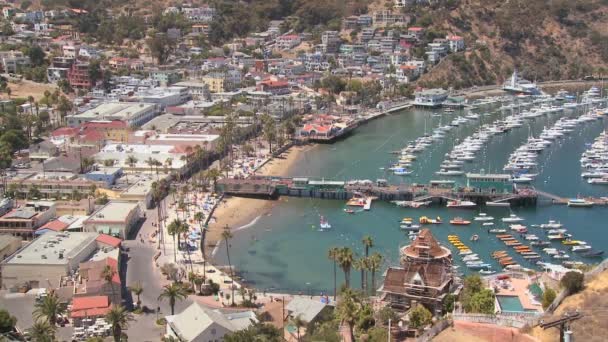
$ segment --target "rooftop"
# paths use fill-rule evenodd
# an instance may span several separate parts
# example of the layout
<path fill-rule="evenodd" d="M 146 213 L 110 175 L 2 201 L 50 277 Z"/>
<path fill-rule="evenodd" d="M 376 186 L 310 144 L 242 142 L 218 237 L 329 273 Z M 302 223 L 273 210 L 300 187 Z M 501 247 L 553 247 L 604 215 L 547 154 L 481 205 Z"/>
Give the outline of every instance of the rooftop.
<path fill-rule="evenodd" d="M 113 200 L 108 203 L 99 209 L 90 216 L 85 222 L 127 222 L 129 215 L 139 204 L 135 202 L 121 201 L 115 201 Z"/>
<path fill-rule="evenodd" d="M 98 119 L 117 120 L 127 120 L 136 115 L 142 112 L 146 112 L 156 106 L 155 104 L 145 103 L 111 102 L 113 103 L 105 103 L 81 113 L 73 115 L 73 117 L 94 120 Z"/>
<path fill-rule="evenodd" d="M 310 299 L 303 297 L 296 297 L 288 303 L 286 307 L 292 317 L 296 317 L 300 316 L 300 318 L 307 322 L 313 321 L 321 311 L 325 308 L 326 304 L 319 301 Z"/>
<path fill-rule="evenodd" d="M 31 264 L 58 265 L 62 265 L 67 264 L 70 259 L 95 241 L 98 235 L 97 233 L 81 232 L 60 232 L 49 231 L 33 241 L 19 252 L 6 260 L 6 264 L 18 264 L 27 265 Z"/>
<path fill-rule="evenodd" d="M 440 245 L 434 237 L 428 228 L 423 228 L 420 232 L 417 238 L 413 243 L 402 248 L 401 253 L 411 258 L 440 259 L 449 257 L 451 254 L 450 250 Z"/>

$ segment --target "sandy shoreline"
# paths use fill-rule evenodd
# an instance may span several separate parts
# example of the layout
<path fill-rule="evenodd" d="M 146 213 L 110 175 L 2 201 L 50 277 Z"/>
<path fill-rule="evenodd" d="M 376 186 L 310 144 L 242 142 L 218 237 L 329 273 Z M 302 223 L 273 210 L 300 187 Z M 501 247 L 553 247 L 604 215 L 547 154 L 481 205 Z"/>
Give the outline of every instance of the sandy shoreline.
<path fill-rule="evenodd" d="M 225 226 L 230 227 L 233 231 L 251 222 L 261 215 L 267 215 L 273 207 L 278 201 L 259 199 L 235 197 L 231 197 L 225 199 L 216 209 L 213 215 L 214 220 L 209 225 L 209 230 L 206 236 L 207 242 L 207 246 L 214 247 L 220 238 Z M 312 148 L 311 146 L 294 146 L 278 157 L 271 160 L 255 173 L 261 175 L 283 176 L 287 174 L 290 168 L 302 153 Z M 207 250 L 212 251 L 213 247 Z"/>

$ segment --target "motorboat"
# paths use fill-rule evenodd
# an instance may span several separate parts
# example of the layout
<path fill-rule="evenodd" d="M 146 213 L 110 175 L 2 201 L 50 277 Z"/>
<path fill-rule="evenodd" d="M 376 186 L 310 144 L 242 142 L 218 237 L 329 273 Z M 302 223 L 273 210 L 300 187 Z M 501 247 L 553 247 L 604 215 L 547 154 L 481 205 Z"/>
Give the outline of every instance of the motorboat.
<path fill-rule="evenodd" d="M 537 236 L 533 234 L 526 234 L 524 238 L 526 240 L 530 241 L 539 240 L 538 236 Z"/>
<path fill-rule="evenodd" d="M 516 176 L 512 178 L 512 182 L 514 183 L 521 184 L 527 184 L 533 181 L 534 180 L 530 177 L 520 176 Z"/>
<path fill-rule="evenodd" d="M 463 218 L 459 217 L 456 217 L 449 221 L 451 225 L 470 225 L 471 223 L 471 221 L 465 220 Z"/>
<path fill-rule="evenodd" d="M 419 218 L 419 223 L 422 224 L 441 224 L 442 222 L 441 218 L 439 217 L 438 217 L 435 219 L 428 218 L 427 216 L 423 216 Z"/>
<path fill-rule="evenodd" d="M 449 176 L 459 176 L 464 175 L 464 171 L 456 170 L 450 170 L 442 169 L 439 171 L 438 171 L 434 173 L 438 175 Z"/>
<path fill-rule="evenodd" d="M 510 214 L 509 217 L 505 217 L 501 219 L 502 222 L 509 223 L 513 223 L 520 222 L 524 221 L 524 219 L 519 217 L 514 214 Z"/>
<path fill-rule="evenodd" d="M 479 256 L 476 254 L 470 254 L 466 255 L 461 259 L 465 262 L 475 261 L 479 260 Z"/>
<path fill-rule="evenodd" d="M 356 212 L 352 209 L 348 209 L 346 208 L 345 207 L 344 212 L 349 214 L 353 214 Z"/>
<path fill-rule="evenodd" d="M 531 246 L 536 247 L 541 247 L 550 246 L 551 244 L 551 243 L 547 241 L 543 241 L 537 240 L 539 241 L 534 241 L 530 243 Z"/>
<path fill-rule="evenodd" d="M 510 203 L 508 202 L 500 202 L 488 201 L 490 202 L 486 202 L 486 206 L 491 207 L 510 207 Z"/>
<path fill-rule="evenodd" d="M 549 220 L 548 223 L 541 224 L 540 227 L 541 228 L 546 229 L 561 228 L 563 225 L 559 222 L 557 222 L 553 220 Z"/>
<path fill-rule="evenodd" d="M 409 175 L 413 173 L 413 171 L 409 171 L 403 168 L 400 168 L 393 170 L 393 172 L 394 175 L 403 176 Z"/>
<path fill-rule="evenodd" d="M 479 272 L 480 274 L 489 275 L 496 273 L 496 271 L 487 269 L 488 270 L 480 270 Z"/>
<path fill-rule="evenodd" d="M 490 228 L 489 233 L 498 234 L 506 233 L 507 230 L 505 229 L 500 229 L 496 228 L 498 229 L 491 229 Z"/>
<path fill-rule="evenodd" d="M 599 257 L 603 255 L 604 253 L 604 251 L 598 250 L 590 250 L 592 251 L 588 251 L 581 254 L 582 257 L 590 258 L 593 257 Z"/>
<path fill-rule="evenodd" d="M 475 234 L 471 236 L 470 241 L 478 241 L 479 239 L 479 235 Z"/>
<path fill-rule="evenodd" d="M 480 214 L 473 219 L 476 221 L 490 221 L 494 220 L 494 217 L 490 216 L 489 216 L 485 213 L 478 213 Z"/>
<path fill-rule="evenodd" d="M 476 203 L 470 201 L 462 200 L 450 200 L 452 201 L 448 201 L 446 207 L 449 208 L 471 208 L 476 207 Z"/>
<path fill-rule="evenodd" d="M 527 231 L 527 227 L 523 225 L 517 224 L 513 224 L 509 226 L 511 230 L 513 230 L 519 233 L 526 233 Z"/>
<path fill-rule="evenodd" d="M 577 199 L 569 199 L 567 205 L 570 207 L 591 207 L 595 204 L 593 202 L 585 200 L 586 199 L 581 199 L 575 198 Z"/>
<path fill-rule="evenodd" d="M 588 245 L 584 244 L 585 245 L 578 245 L 572 246 L 571 251 L 574 252 L 579 253 L 586 252 L 592 250 L 592 247 Z"/>
<path fill-rule="evenodd" d="M 483 225 L 481 226 L 488 227 L 494 226 L 494 222 L 485 222 L 481 224 Z"/>
<path fill-rule="evenodd" d="M 323 230 L 331 229 L 332 226 L 330 224 L 322 215 L 320 218 L 320 229 Z"/>

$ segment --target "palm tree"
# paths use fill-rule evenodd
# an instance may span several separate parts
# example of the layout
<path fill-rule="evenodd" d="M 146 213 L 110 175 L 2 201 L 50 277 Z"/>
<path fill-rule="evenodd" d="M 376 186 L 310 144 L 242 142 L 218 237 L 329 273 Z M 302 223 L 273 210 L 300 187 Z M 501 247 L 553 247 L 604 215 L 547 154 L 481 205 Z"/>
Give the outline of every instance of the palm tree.
<path fill-rule="evenodd" d="M 35 309 L 33 313 L 36 319 L 44 318 L 50 325 L 54 327 L 57 321 L 58 316 L 65 314 L 66 310 L 65 304 L 61 303 L 58 297 L 55 293 L 51 293 L 42 300 L 43 301 L 35 303 Z"/>
<path fill-rule="evenodd" d="M 180 284 L 176 283 L 172 283 L 171 285 L 165 285 L 163 290 L 157 299 L 161 300 L 165 298 L 169 300 L 171 311 L 171 315 L 175 315 L 174 314 L 175 305 L 177 300 L 184 300 L 187 296 L 186 290 Z"/>
<path fill-rule="evenodd" d="M 212 180 L 213 187 L 213 191 L 215 191 L 217 180 L 221 175 L 221 171 L 215 168 L 214 168 L 206 171 L 208 180 L 209 179 Z"/>
<path fill-rule="evenodd" d="M 343 247 L 339 249 L 338 258 L 338 263 L 340 267 L 344 272 L 345 282 L 346 287 L 349 288 L 350 286 L 350 273 L 354 260 L 354 256 L 351 249 L 347 247 Z"/>
<path fill-rule="evenodd" d="M 362 242 L 365 248 L 365 259 L 368 259 L 369 255 L 369 249 L 373 247 L 373 240 L 371 236 L 367 235 L 367 236 L 363 237 Z M 364 276 L 364 285 L 362 289 L 366 294 L 367 290 L 368 279 L 367 274 L 367 269 L 361 269 L 362 275 L 362 279 Z"/>
<path fill-rule="evenodd" d="M 337 247 L 333 247 L 328 250 L 328 258 L 333 261 L 333 265 L 334 283 L 334 301 L 336 301 L 337 285 L 337 264 L 338 260 L 339 252 L 340 249 Z"/>
<path fill-rule="evenodd" d="M 375 293 L 376 289 L 375 277 L 375 273 L 380 270 L 381 265 L 382 267 L 383 258 L 381 254 L 377 252 L 371 255 L 368 260 L 368 264 L 369 270 L 371 273 L 372 290 L 371 292 L 372 296 Z"/>
<path fill-rule="evenodd" d="M 291 321 L 292 325 L 296 327 L 297 337 L 297 341 L 300 342 L 301 340 L 301 328 L 305 327 L 307 323 L 306 321 L 301 318 L 301 315 L 299 315 L 291 319 Z"/>
<path fill-rule="evenodd" d="M 28 331 L 32 341 L 39 342 L 51 342 L 55 341 L 55 333 L 56 329 L 55 326 L 44 320 L 37 320 L 34 324 Z"/>
<path fill-rule="evenodd" d="M 137 306 L 139 307 L 141 303 L 140 296 L 143 292 L 144 290 L 141 283 L 139 282 L 134 285 L 130 287 L 130 291 L 137 296 Z"/>
<path fill-rule="evenodd" d="M 354 260 L 353 265 L 354 268 L 361 271 L 361 288 L 363 291 L 364 287 L 364 279 L 365 281 L 364 275 L 367 268 L 367 258 L 363 257 L 362 258 L 356 259 Z"/>
<path fill-rule="evenodd" d="M 129 322 L 134 320 L 131 313 L 126 310 L 123 306 L 119 305 L 114 305 L 109 312 L 105 316 L 106 320 L 111 326 L 112 330 L 112 334 L 115 342 L 120 342 L 122 337 L 122 331 L 128 328 Z"/>
<path fill-rule="evenodd" d="M 234 307 L 234 279 L 233 270 L 231 264 L 229 250 L 230 248 L 229 241 L 233 236 L 228 226 L 227 225 L 222 233 L 222 239 L 224 239 L 226 247 L 227 259 L 228 259 L 230 274 L 231 280 L 232 304 Z"/>
<path fill-rule="evenodd" d="M 115 270 L 109 265 L 105 265 L 101 273 L 101 277 L 105 280 L 107 284 L 110 288 L 112 293 L 112 298 L 114 301 L 114 288 L 113 279 L 116 274 Z"/>
<path fill-rule="evenodd" d="M 194 216 L 194 220 L 198 222 L 199 222 L 200 230 L 201 233 L 200 246 L 201 255 L 203 259 L 203 277 L 206 278 L 206 259 L 204 246 L 205 246 L 206 229 L 203 226 L 203 221 L 205 218 L 205 216 L 203 212 L 197 212 Z"/>
<path fill-rule="evenodd" d="M 129 155 L 126 159 L 125 161 L 128 166 L 132 169 L 134 168 L 138 161 L 138 160 L 135 156 L 131 155 Z M 127 183 L 128 185 L 128 173 L 125 172 L 125 175 Z"/>
<path fill-rule="evenodd" d="M 337 309 L 337 316 L 340 320 L 348 325 L 351 334 L 354 338 L 354 326 L 359 318 L 362 306 L 360 300 L 356 294 L 353 290 L 346 288 L 341 294 L 341 298 L 338 304 Z"/>
<path fill-rule="evenodd" d="M 156 160 L 151 157 L 149 157 L 145 162 L 150 168 L 151 173 L 153 173 L 153 166 L 155 165 L 156 161 Z"/>
<path fill-rule="evenodd" d="M 177 251 L 176 240 L 176 234 L 179 240 L 179 236 L 181 228 L 181 220 L 177 218 L 171 222 L 167 228 L 167 232 L 173 237 L 174 245 L 174 262 L 176 262 L 176 255 Z"/>

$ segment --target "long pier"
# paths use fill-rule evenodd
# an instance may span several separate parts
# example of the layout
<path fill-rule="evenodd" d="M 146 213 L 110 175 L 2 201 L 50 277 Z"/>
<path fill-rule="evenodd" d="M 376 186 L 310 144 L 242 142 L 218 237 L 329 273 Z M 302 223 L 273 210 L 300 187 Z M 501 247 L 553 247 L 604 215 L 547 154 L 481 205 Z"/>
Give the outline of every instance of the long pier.
<path fill-rule="evenodd" d="M 327 180 L 314 180 L 306 178 L 297 178 L 256 176 L 245 179 L 222 179 L 217 182 L 216 187 L 217 192 L 233 196 L 267 198 L 276 198 L 280 196 L 303 197 L 342 200 L 348 200 L 357 195 L 373 196 L 379 200 L 390 201 L 431 201 L 439 203 L 444 203 L 450 200 L 465 200 L 474 202 L 480 205 L 489 202 L 508 202 L 514 206 L 532 206 L 537 204 L 538 194 L 534 189 L 523 189 L 512 192 L 499 192 L 472 188 L 445 186 L 420 185 L 416 184 L 407 185 L 382 185 L 368 181 L 354 181 L 350 182 Z"/>

